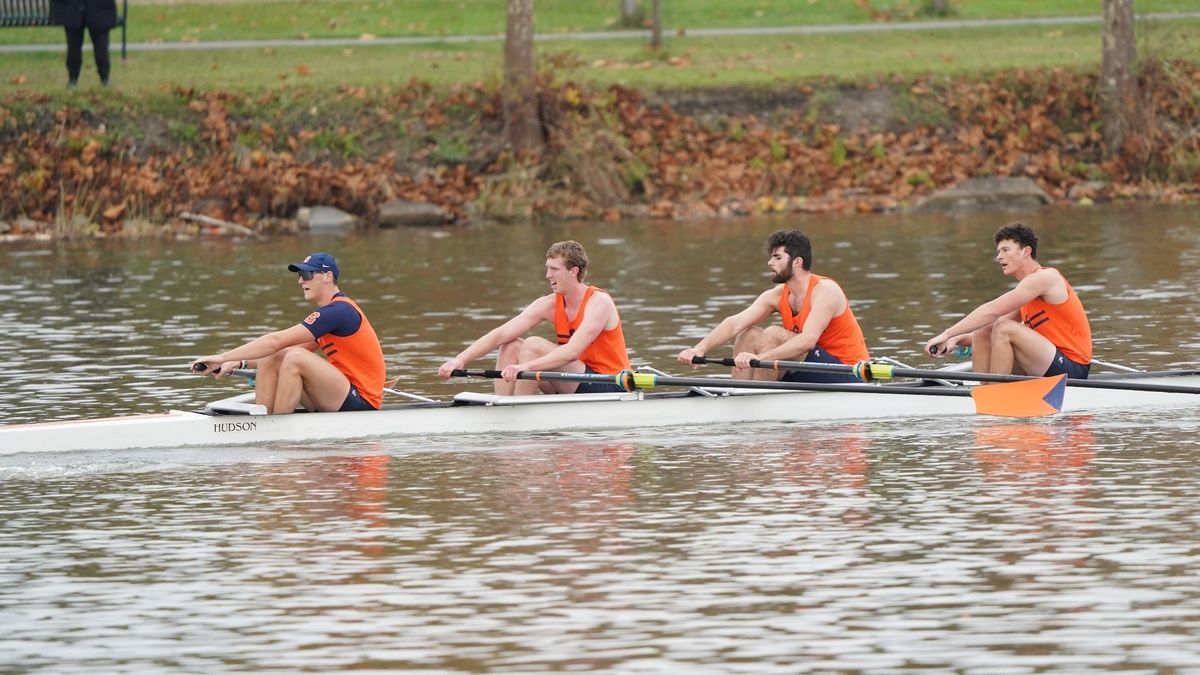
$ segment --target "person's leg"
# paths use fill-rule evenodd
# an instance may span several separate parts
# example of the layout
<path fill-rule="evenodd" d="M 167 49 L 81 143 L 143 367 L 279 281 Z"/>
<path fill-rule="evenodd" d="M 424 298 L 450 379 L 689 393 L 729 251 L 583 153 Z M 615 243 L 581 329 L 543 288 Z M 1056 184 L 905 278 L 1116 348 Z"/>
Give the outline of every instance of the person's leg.
<path fill-rule="evenodd" d="M 524 342 L 524 338 L 518 338 L 499 347 L 496 363 L 496 370 L 502 370 L 509 365 L 520 363 L 521 348 Z M 516 383 L 511 383 L 497 377 L 493 382 L 495 395 L 508 396 L 513 395 Z"/>
<path fill-rule="evenodd" d="M 1049 368 L 1057 351 L 1054 345 L 1042 335 L 1020 322 L 1007 319 L 999 319 L 992 330 L 991 353 L 991 367 L 989 372 L 1001 374 L 1024 374 L 1040 376 Z"/>
<path fill-rule="evenodd" d="M 738 335 L 734 344 L 734 355 L 745 352 L 760 353 L 778 346 L 793 338 L 795 334 L 779 326 L 770 326 L 766 328 L 754 327 L 748 328 Z M 782 373 L 771 369 L 741 368 L 733 367 L 730 375 L 735 379 L 748 379 L 764 381 L 774 381 L 782 377 Z"/>
<path fill-rule="evenodd" d="M 94 58 L 100 80 L 103 85 L 108 86 L 111 64 L 109 52 L 109 29 L 95 29 L 89 28 L 88 30 L 93 46 Z"/>
<path fill-rule="evenodd" d="M 68 86 L 72 87 L 76 85 L 78 80 L 82 64 L 82 45 L 84 37 L 84 29 L 64 27 L 67 48 L 66 55 L 66 66 L 68 73 Z"/>
<path fill-rule="evenodd" d="M 992 325 L 981 328 L 972 333 L 972 371 L 978 373 L 986 373 L 991 372 L 991 357 Z"/>
<path fill-rule="evenodd" d="M 279 352 L 273 355 L 256 360 L 255 381 L 256 403 L 265 406 L 269 413 L 274 413 L 273 407 L 275 402 L 279 370 L 282 360 L 283 352 Z"/>
<path fill-rule="evenodd" d="M 533 394 L 539 391 L 546 394 L 574 393 L 579 383 L 567 381 L 548 381 L 538 382 L 531 380 L 518 380 L 515 384 L 513 394 L 518 395 L 526 395 Z M 521 346 L 519 358 L 515 363 L 524 363 L 540 357 L 555 349 L 557 345 L 543 338 L 534 336 L 524 339 Z M 575 361 L 559 368 L 559 372 L 584 373 L 585 367 L 581 361 Z"/>
<path fill-rule="evenodd" d="M 273 414 L 287 414 L 295 411 L 302 402 L 307 410 L 325 412 L 338 411 L 344 403 L 351 386 L 345 375 L 325 359 L 313 352 L 303 348 L 293 348 L 284 351 L 280 365 L 273 409 Z"/>

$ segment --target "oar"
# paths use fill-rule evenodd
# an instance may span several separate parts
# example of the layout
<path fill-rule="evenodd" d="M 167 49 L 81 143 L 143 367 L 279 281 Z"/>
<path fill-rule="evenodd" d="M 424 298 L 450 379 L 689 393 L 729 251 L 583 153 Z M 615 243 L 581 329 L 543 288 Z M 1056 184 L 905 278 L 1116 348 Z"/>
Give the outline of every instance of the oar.
<path fill-rule="evenodd" d="M 812 391 L 931 396 L 973 397 L 977 414 L 1023 417 L 1047 415 L 1059 411 L 1062 404 L 1063 377 L 1053 378 L 1042 378 L 1038 381 L 976 387 L 969 393 L 961 388 L 937 387 L 886 387 L 857 383 L 812 383 L 683 377 L 625 371 L 613 375 L 533 371 L 518 372 L 518 379 L 541 381 L 554 380 L 614 384 L 626 391 L 651 389 L 660 386 L 754 389 L 778 391 Z M 478 377 L 496 379 L 501 377 L 501 370 L 453 370 L 452 375 L 458 377 Z M 985 389 L 990 391 L 977 393 Z"/>
<path fill-rule="evenodd" d="M 628 371 L 622 371 L 616 374 L 570 373 L 546 371 L 522 371 L 517 374 L 517 379 L 543 381 L 566 381 L 614 384 L 625 391 L 644 390 L 660 387 L 686 387 L 755 389 L 785 391 L 818 391 L 914 394 L 921 395 L 967 396 L 967 392 L 955 389 L 939 390 L 935 388 L 884 388 L 856 383 L 804 383 L 694 377 L 680 377 Z M 502 375 L 500 370 L 453 370 L 452 376 L 498 379 Z"/>
<path fill-rule="evenodd" d="M 884 364 L 861 362 L 851 365 L 751 359 L 750 365 L 755 368 L 850 374 L 865 382 L 902 377 L 996 383 L 1008 383 L 1049 379 L 1042 377 L 905 368 Z M 1200 387 L 1118 380 L 1065 379 L 1066 385 L 1074 387 L 1187 394 L 1200 394 Z M 693 357 L 693 363 L 735 366 L 733 358 L 721 358 Z"/>

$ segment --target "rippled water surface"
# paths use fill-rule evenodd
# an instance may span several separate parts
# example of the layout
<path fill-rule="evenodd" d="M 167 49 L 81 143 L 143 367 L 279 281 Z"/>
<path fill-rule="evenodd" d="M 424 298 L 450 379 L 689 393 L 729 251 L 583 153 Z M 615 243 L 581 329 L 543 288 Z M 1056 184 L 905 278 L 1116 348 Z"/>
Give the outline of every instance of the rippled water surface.
<path fill-rule="evenodd" d="M 777 424 L 507 436 L 471 436 L 261 447 L 0 455 L 0 672 L 177 672 L 338 670 L 695 672 L 1200 672 L 1200 407 L 1016 420 L 931 418 L 831 424 Z M 876 353 L 924 366 L 915 348 L 947 322 L 1007 286 L 990 261 L 990 233 L 1007 215 L 948 219 L 864 218 L 823 221 L 597 225 L 399 232 L 244 243 L 134 242 L 11 246 L 0 274 L 8 352 L 0 405 L 3 423 L 190 407 L 229 393 L 230 386 L 190 377 L 183 368 L 190 358 L 296 321 L 308 311 L 284 266 L 313 249 L 333 250 L 345 269 L 343 288 L 362 303 L 384 340 L 390 368 L 404 388 L 441 398 L 464 386 L 438 382 L 432 372 L 441 360 L 543 291 L 542 252 L 552 240 L 577 237 L 591 252 L 593 281 L 617 296 L 636 361 L 670 368 L 670 356 L 765 287 L 761 239 L 776 226 L 798 224 L 815 238 L 817 268 L 846 286 Z M 1193 365 L 1200 338 L 1197 286 L 1200 234 L 1194 209 L 1154 208 L 1039 213 L 1043 261 L 1064 268 L 1092 313 L 1099 357 L 1144 368 Z"/>

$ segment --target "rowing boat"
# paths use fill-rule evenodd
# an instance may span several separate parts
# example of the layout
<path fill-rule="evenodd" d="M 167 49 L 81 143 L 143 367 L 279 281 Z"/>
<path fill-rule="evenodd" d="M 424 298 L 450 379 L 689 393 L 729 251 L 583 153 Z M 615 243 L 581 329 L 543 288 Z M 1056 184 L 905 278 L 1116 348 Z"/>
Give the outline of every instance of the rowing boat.
<path fill-rule="evenodd" d="M 253 404 L 253 393 L 226 398 L 198 410 L 82 420 L 0 426 L 0 454 L 84 450 L 295 443 L 390 437 L 642 428 L 759 422 L 807 422 L 977 414 L 968 386 L 930 380 L 882 383 L 807 385 L 800 392 L 727 386 L 735 381 L 712 378 L 712 385 L 694 386 L 690 377 L 687 391 L 635 391 L 595 394 L 511 396 L 463 392 L 448 400 L 387 404 L 379 411 L 266 415 L 264 407 Z M 1064 413 L 1104 409 L 1162 408 L 1200 405 L 1200 396 L 1183 390 L 1200 391 L 1200 370 L 1096 375 L 1091 381 L 1135 384 L 1139 389 L 1067 387 L 1062 407 Z"/>

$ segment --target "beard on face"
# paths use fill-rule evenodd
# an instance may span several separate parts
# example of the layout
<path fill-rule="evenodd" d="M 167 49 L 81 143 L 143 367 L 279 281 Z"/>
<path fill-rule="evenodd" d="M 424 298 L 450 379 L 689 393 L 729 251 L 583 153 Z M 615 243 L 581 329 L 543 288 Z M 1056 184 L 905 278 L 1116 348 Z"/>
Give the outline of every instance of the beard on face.
<path fill-rule="evenodd" d="M 791 279 L 794 275 L 794 270 L 789 259 L 789 264 L 781 271 L 777 273 L 773 273 L 772 278 L 772 283 L 785 283 Z"/>

